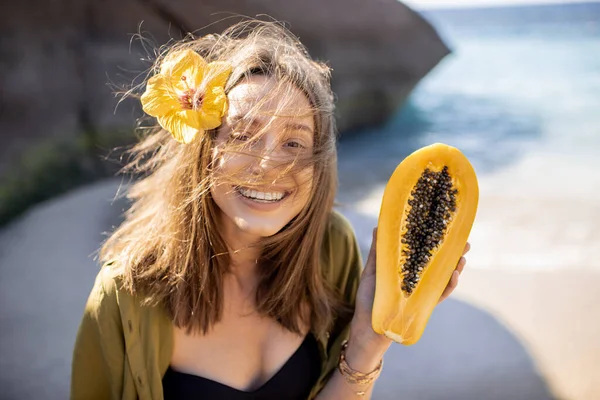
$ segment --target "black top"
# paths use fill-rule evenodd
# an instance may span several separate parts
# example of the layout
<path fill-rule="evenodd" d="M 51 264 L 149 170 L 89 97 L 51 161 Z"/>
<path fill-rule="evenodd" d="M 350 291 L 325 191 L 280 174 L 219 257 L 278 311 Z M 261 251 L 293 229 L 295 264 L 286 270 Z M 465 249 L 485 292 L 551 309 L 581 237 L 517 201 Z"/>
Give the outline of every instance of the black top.
<path fill-rule="evenodd" d="M 317 381 L 320 374 L 321 362 L 317 342 L 312 334 L 308 334 L 300 346 L 276 374 L 260 387 L 250 392 L 239 390 L 218 382 L 198 376 L 175 371 L 169 367 L 162 379 L 164 400 L 185 400 L 189 399 L 200 400 L 219 400 L 223 399 L 230 400 L 306 400 L 312 388 Z"/>

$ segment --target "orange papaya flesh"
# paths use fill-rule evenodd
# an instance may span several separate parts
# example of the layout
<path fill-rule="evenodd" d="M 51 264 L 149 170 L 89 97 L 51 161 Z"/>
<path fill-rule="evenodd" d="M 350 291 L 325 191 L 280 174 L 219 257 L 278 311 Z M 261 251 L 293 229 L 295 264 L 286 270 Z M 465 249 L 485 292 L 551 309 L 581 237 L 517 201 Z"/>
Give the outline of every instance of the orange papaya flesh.
<path fill-rule="evenodd" d="M 475 218 L 478 202 L 479 192 L 476 174 L 468 159 L 456 148 L 441 143 L 437 143 L 417 150 L 402 161 L 389 179 L 384 192 L 378 223 L 376 250 L 376 286 L 372 317 L 372 326 L 375 332 L 382 334 L 401 344 L 412 345 L 420 339 L 431 315 L 451 277 L 464 249 Z"/>

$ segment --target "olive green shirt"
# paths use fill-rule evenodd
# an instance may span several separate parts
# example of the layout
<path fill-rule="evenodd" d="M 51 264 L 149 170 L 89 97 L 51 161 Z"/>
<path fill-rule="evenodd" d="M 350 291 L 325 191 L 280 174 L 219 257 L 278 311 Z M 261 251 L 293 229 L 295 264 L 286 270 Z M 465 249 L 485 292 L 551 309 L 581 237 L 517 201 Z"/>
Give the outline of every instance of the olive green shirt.
<path fill-rule="evenodd" d="M 72 363 L 71 396 L 73 400 L 113 399 L 136 400 L 163 400 L 162 378 L 170 364 L 173 348 L 173 324 L 163 307 L 146 307 L 141 305 L 138 299 L 119 287 L 118 280 L 106 266 L 100 270 L 86 305 L 84 314 L 77 334 Z M 362 265 L 360 251 L 353 231 L 348 221 L 337 212 L 332 212 L 324 238 L 321 257 L 323 277 L 336 289 L 343 300 L 354 306 Z M 317 336 L 321 358 L 321 374 L 309 397 L 312 400 L 323 387 L 337 366 L 342 341 L 348 337 L 350 320 L 338 321 L 331 331 Z"/>

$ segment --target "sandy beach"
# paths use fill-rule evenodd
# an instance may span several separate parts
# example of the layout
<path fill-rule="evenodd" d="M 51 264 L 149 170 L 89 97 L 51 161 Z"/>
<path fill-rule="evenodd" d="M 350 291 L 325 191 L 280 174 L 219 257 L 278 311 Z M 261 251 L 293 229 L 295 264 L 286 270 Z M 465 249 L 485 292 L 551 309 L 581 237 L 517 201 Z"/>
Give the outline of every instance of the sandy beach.
<path fill-rule="evenodd" d="M 600 246 L 600 180 L 591 168 L 586 168 L 587 159 L 549 154 L 533 154 L 512 167 L 493 175 L 482 177 L 482 197 L 476 225 L 473 230 L 472 241 L 475 247 L 469 258 L 471 268 L 465 273 L 456 296 L 481 307 L 499 319 L 522 341 L 555 394 L 559 399 L 600 399 L 600 313 L 597 308 L 600 303 L 600 261 L 597 256 Z"/>
<path fill-rule="evenodd" d="M 470 372 L 453 378 L 470 385 L 476 375 L 488 380 L 494 374 L 496 380 L 511 367 L 528 376 L 531 384 L 537 375 L 541 381 L 535 385 L 525 384 L 520 390 L 496 396 L 491 388 L 479 397 L 476 389 L 455 397 L 456 389 L 447 391 L 444 396 L 420 397 L 416 392 L 412 398 L 511 398 L 544 398 L 594 400 L 600 398 L 600 314 L 597 309 L 600 299 L 600 261 L 597 257 L 600 247 L 600 178 L 588 166 L 590 160 L 584 156 L 577 157 L 548 152 L 530 152 L 504 168 L 479 174 L 480 198 L 477 216 L 469 239 L 472 247 L 459 287 L 452 298 L 483 312 L 493 319 L 498 328 L 487 332 L 481 327 L 465 326 L 458 328 L 449 321 L 436 332 L 428 332 L 440 341 L 446 341 L 443 331 L 460 331 L 464 336 L 454 335 L 455 345 L 485 342 L 483 349 L 457 350 L 455 355 L 463 355 L 458 364 Z M 376 225 L 385 183 L 381 176 L 389 176 L 395 167 L 391 151 L 385 151 L 375 135 L 370 146 L 365 138 L 358 138 L 354 144 L 340 147 L 342 171 L 340 196 L 343 210 L 355 226 L 365 257 L 370 245 L 370 229 Z M 502 328 L 521 346 L 506 345 L 502 351 L 493 351 L 488 356 L 496 358 L 497 362 L 490 360 L 486 367 L 488 376 L 482 376 L 469 360 L 478 352 L 502 347 L 495 338 Z M 427 346 L 430 353 L 445 351 L 425 336 L 415 351 Z M 528 359 L 529 365 L 518 367 L 510 361 L 500 359 L 513 357 L 518 353 Z M 443 379 L 440 375 L 455 376 L 451 367 L 432 365 L 440 371 L 433 379 Z M 366 148 L 367 160 L 361 165 L 347 161 L 357 157 L 360 148 Z M 442 308 L 434 313 L 428 331 L 434 329 L 436 314 L 444 312 Z M 519 378 L 513 376 L 507 385 L 518 386 Z M 403 363 L 400 354 L 393 359 L 398 363 Z M 382 388 L 378 388 L 380 396 L 388 393 Z M 401 377 L 397 376 L 395 386 L 400 386 Z M 374 149 L 382 150 L 376 158 Z M 427 356 L 418 354 L 417 361 Z M 369 147 L 374 159 L 369 159 Z"/>
<path fill-rule="evenodd" d="M 474 245 L 456 294 L 435 310 L 421 342 L 409 347 L 394 345 L 387 354 L 384 371 L 375 389 L 375 399 L 454 399 L 593 400 L 600 397 L 600 320 L 595 306 L 600 303 L 600 269 L 594 254 L 600 241 L 595 223 L 600 215 L 599 203 L 594 196 L 582 196 L 572 181 L 565 180 L 565 185 L 574 185 L 569 191 L 555 185 L 552 193 L 534 189 L 520 169 L 524 164 L 532 175 L 531 160 L 524 160 L 512 169 L 480 177 L 481 194 L 479 211 L 470 241 Z M 118 223 L 124 203 L 114 199 L 120 185 L 119 180 L 108 180 L 73 192 L 39 206 L 0 232 L 0 383 L 4 389 L 3 399 L 45 398 L 58 399 L 67 397 L 72 346 L 84 303 L 97 270 L 93 256 L 105 232 Z M 368 191 L 340 189 L 341 210 L 353 224 L 365 255 L 370 244 L 370 230 L 376 223 L 385 174 L 380 170 L 375 181 L 375 172 L 364 169 L 365 174 L 352 173 L 354 187 L 369 187 Z M 522 188 L 518 194 L 506 189 L 518 185 Z M 350 174 L 342 162 L 342 173 Z"/>
<path fill-rule="evenodd" d="M 561 399 L 600 399 L 600 325 L 598 309 L 600 294 L 597 289 L 600 284 L 600 272 L 583 270 L 575 271 L 524 272 L 471 269 L 462 279 L 460 288 L 457 293 L 457 298 L 478 306 L 498 319 L 517 337 L 530 354 L 541 374 L 557 397 Z"/>

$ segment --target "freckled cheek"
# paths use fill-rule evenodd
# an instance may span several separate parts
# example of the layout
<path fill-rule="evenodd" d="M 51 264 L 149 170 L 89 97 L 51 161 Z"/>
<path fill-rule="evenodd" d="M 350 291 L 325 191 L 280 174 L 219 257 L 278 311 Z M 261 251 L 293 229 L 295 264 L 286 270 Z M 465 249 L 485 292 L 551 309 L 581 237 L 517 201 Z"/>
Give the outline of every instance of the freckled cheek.
<path fill-rule="evenodd" d="M 213 155 L 216 159 L 215 165 L 220 174 L 224 174 L 235 175 L 247 170 L 250 166 L 251 162 L 250 157 L 243 155 L 224 153 L 220 153 Z"/>
<path fill-rule="evenodd" d="M 309 167 L 304 170 L 296 174 L 294 178 L 296 185 L 298 188 L 299 195 L 302 197 L 303 201 L 307 201 L 310 199 L 313 188 L 314 171 L 313 167 Z"/>

